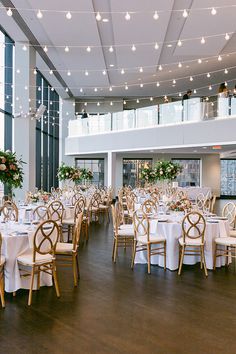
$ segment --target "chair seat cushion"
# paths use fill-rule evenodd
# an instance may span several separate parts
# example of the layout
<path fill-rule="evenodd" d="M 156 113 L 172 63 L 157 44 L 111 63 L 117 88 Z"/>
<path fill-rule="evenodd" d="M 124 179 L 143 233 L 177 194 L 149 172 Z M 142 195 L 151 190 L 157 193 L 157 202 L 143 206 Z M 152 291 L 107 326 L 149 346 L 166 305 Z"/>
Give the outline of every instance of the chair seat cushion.
<path fill-rule="evenodd" d="M 3 266 L 5 264 L 5 260 L 6 262 L 5 256 L 1 255 L 0 258 L 0 266 Z"/>
<path fill-rule="evenodd" d="M 33 251 L 32 249 L 18 256 L 17 259 L 18 262 L 23 264 L 26 265 L 33 265 Z M 42 255 L 37 253 L 36 256 L 35 264 L 41 264 L 45 263 L 50 262 L 53 260 L 53 256 L 49 254 Z"/>
<path fill-rule="evenodd" d="M 56 248 L 56 254 L 71 253 L 72 253 L 73 249 L 73 244 L 71 243 L 64 243 L 58 242 Z"/>
<path fill-rule="evenodd" d="M 202 240 L 201 238 L 192 238 L 194 239 L 187 237 L 185 239 L 185 245 L 192 246 L 199 246 L 203 245 Z M 182 236 L 179 240 L 180 245 L 183 246 L 184 242 L 183 238 Z"/>
<path fill-rule="evenodd" d="M 132 229 L 121 229 L 123 230 L 118 230 L 118 236 L 134 236 L 134 230 Z"/>
<path fill-rule="evenodd" d="M 230 230 L 230 233 L 229 233 L 231 237 L 236 237 L 236 230 Z"/>
<path fill-rule="evenodd" d="M 128 216 L 129 214 L 128 210 L 124 210 L 124 215 Z"/>
<path fill-rule="evenodd" d="M 100 209 L 96 207 L 91 207 L 91 211 L 98 211 Z"/>
<path fill-rule="evenodd" d="M 236 238 L 234 237 L 220 237 L 215 239 L 215 243 L 219 244 L 220 245 L 228 246 L 232 246 L 236 247 Z"/>
<path fill-rule="evenodd" d="M 149 243 L 155 243 L 164 242 L 166 241 L 165 237 L 161 236 L 162 235 L 150 234 L 149 237 Z M 141 236 L 137 235 L 137 239 L 138 243 L 143 244 L 148 244 L 148 240 L 147 236 Z"/>
<path fill-rule="evenodd" d="M 75 224 L 74 219 L 75 218 L 67 218 L 69 219 L 64 219 L 62 222 L 62 224 L 67 225 L 74 225 Z"/>
<path fill-rule="evenodd" d="M 131 224 L 122 224 L 124 225 L 120 225 L 119 228 L 121 230 L 127 229 L 125 230 L 129 229 L 132 229 L 133 231 L 133 225 Z"/>

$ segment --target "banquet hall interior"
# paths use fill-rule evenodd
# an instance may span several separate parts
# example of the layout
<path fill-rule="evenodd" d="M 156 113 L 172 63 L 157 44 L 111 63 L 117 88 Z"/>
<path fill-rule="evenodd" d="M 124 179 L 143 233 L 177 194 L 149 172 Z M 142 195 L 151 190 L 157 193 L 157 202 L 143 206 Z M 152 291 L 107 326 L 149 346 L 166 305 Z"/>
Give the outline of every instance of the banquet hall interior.
<path fill-rule="evenodd" d="M 118 0 L 37 0 L 0 0 L 0 353 L 19 354 L 56 353 L 123 354 L 199 354 L 230 354 L 235 352 L 236 341 L 234 335 L 236 284 L 236 36 L 235 28 L 236 2 L 232 0 Z"/>

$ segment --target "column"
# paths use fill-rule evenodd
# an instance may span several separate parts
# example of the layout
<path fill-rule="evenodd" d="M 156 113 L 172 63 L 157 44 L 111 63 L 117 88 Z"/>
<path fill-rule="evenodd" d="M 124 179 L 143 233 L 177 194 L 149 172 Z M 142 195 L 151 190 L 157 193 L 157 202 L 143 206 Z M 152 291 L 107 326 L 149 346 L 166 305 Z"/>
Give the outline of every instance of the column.
<path fill-rule="evenodd" d="M 116 195 L 117 191 L 116 190 L 116 153 L 114 152 L 108 151 L 107 162 L 107 185 L 108 187 L 112 187 L 114 191 L 113 194 L 113 196 Z"/>
<path fill-rule="evenodd" d="M 26 191 L 34 191 L 35 187 L 35 133 L 35 129 L 36 123 L 35 118 L 30 115 L 30 112 L 35 112 L 36 108 L 36 75 L 34 75 L 34 69 L 36 66 L 36 51 L 31 47 L 27 47 L 26 52 L 22 48 L 24 43 L 15 43 L 15 63 L 14 82 L 14 114 L 15 116 L 13 124 L 13 151 L 17 152 L 17 157 L 21 157 L 25 163 L 23 167 L 24 171 L 23 189 L 14 191 L 17 199 L 24 199 Z"/>

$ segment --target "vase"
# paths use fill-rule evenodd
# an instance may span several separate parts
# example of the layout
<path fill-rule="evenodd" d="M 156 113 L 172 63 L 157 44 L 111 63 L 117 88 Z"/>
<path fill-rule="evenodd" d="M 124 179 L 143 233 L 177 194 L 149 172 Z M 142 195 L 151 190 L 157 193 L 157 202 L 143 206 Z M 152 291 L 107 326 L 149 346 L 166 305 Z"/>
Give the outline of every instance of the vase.
<path fill-rule="evenodd" d="M 170 183 L 171 182 L 167 179 L 162 179 L 164 180 L 158 180 L 156 183 L 156 184 L 158 188 L 159 189 L 164 193 L 166 192 L 169 187 Z"/>

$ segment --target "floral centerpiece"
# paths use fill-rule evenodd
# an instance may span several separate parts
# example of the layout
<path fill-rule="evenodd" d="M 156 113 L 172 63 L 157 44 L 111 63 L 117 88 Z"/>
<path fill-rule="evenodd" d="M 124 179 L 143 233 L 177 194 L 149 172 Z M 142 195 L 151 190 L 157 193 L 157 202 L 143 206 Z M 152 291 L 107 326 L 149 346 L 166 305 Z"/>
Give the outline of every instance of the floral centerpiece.
<path fill-rule="evenodd" d="M 150 168 L 146 167 L 148 168 L 143 168 L 141 171 L 141 178 L 145 180 L 145 182 L 147 182 L 151 183 L 155 181 L 156 179 L 156 175 L 155 171 L 151 168 Z"/>
<path fill-rule="evenodd" d="M 40 197 L 40 193 L 38 192 L 32 193 L 34 192 L 28 192 L 27 195 L 27 202 L 37 203 L 39 201 Z"/>
<path fill-rule="evenodd" d="M 191 204 L 190 200 L 186 198 L 182 198 L 176 201 L 170 201 L 167 205 L 170 210 L 175 211 L 188 211 L 190 210 L 192 205 Z"/>
<path fill-rule="evenodd" d="M 23 178 L 24 173 L 23 172 L 23 166 L 22 168 L 23 163 L 22 159 L 17 159 L 16 155 L 17 154 L 10 151 L 11 150 L 4 151 L 0 150 L 0 180 L 3 184 L 7 185 L 10 190 L 14 188 L 22 188 Z"/>
<path fill-rule="evenodd" d="M 82 170 L 81 168 L 82 179 L 87 181 L 91 181 L 93 178 L 93 174 L 89 169 L 83 168 Z"/>
<path fill-rule="evenodd" d="M 58 178 L 61 182 L 62 181 L 73 179 L 72 178 L 75 172 L 75 168 L 70 166 L 68 166 L 63 163 L 62 163 L 60 167 L 58 169 Z"/>
<path fill-rule="evenodd" d="M 88 181 L 86 180 L 91 180 L 93 179 L 93 175 L 91 171 L 89 169 L 83 168 L 77 168 L 69 166 L 66 166 L 63 162 L 62 164 L 58 170 L 58 176 L 59 180 L 63 181 L 68 180 L 75 182 L 76 184 L 82 181 L 83 180 Z"/>
<path fill-rule="evenodd" d="M 176 178 L 182 171 L 182 166 L 177 163 L 175 163 L 171 161 L 158 161 L 155 166 L 154 168 L 156 179 L 157 180 L 171 180 L 176 179 Z"/>

